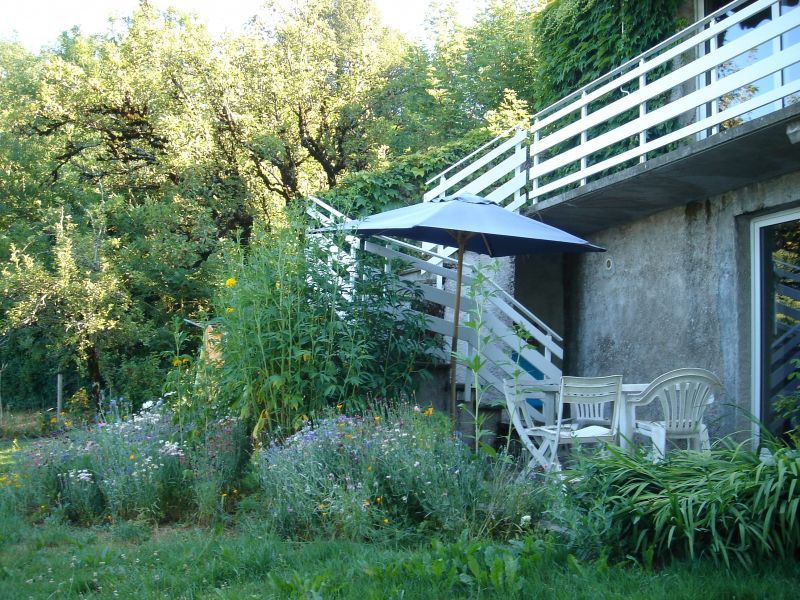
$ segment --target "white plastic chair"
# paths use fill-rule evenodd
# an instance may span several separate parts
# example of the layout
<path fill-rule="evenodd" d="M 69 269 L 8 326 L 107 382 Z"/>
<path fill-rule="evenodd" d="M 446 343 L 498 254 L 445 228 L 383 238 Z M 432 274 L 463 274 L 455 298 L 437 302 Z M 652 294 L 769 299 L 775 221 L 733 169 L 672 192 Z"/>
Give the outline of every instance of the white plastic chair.
<path fill-rule="evenodd" d="M 530 453 L 532 457 L 530 462 L 524 470 L 523 474 L 540 463 L 543 458 L 539 456 L 538 448 L 532 444 L 529 433 L 532 429 L 545 425 L 552 425 L 554 413 L 550 399 L 539 390 L 535 384 L 522 383 L 515 379 L 505 379 L 504 384 L 504 393 L 511 424 L 517 433 L 521 442 Z"/>
<path fill-rule="evenodd" d="M 503 383 L 506 401 L 509 414 L 513 413 L 512 407 L 516 407 L 519 411 L 520 422 L 529 427 L 543 424 L 551 426 L 554 422 L 555 412 L 552 405 L 552 392 L 548 394 L 542 391 L 538 383 L 527 383 L 512 379 L 505 379 Z"/>
<path fill-rule="evenodd" d="M 552 469 L 559 470 L 558 447 L 563 444 L 602 442 L 616 443 L 618 428 L 622 375 L 601 377 L 562 377 L 557 404 L 557 420 L 555 425 L 537 425 L 534 419 L 526 419 L 533 413 L 527 408 L 528 402 L 521 402 L 522 394 L 506 392 L 506 397 L 513 424 L 522 442 L 532 457 L 524 472 L 538 466 L 547 471 Z M 564 418 L 564 406 L 570 406 L 570 419 Z"/>
<path fill-rule="evenodd" d="M 640 395 L 628 397 L 627 403 L 635 409 L 659 400 L 662 410 L 663 420 L 658 421 L 634 420 L 634 431 L 651 439 L 656 453 L 656 459 L 664 457 L 666 452 L 666 440 L 686 440 L 688 449 L 707 451 L 711 449 L 708 431 L 702 419 L 707 406 L 713 402 L 714 396 L 721 388 L 721 383 L 718 377 L 709 371 L 697 368 L 683 368 L 668 372 L 658 377 Z"/>

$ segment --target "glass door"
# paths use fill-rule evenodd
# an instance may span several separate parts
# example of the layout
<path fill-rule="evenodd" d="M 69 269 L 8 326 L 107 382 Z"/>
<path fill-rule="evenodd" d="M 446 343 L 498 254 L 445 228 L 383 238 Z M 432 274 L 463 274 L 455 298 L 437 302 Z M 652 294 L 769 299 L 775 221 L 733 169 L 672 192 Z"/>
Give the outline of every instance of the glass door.
<path fill-rule="evenodd" d="M 795 403 L 800 396 L 800 213 L 795 211 L 759 220 L 754 223 L 755 260 L 757 283 L 755 303 L 758 313 L 754 315 L 758 330 L 756 338 L 758 350 L 754 356 L 758 375 L 757 388 L 758 405 L 754 411 L 768 430 L 778 435 L 785 433 L 792 425 L 780 405 Z"/>

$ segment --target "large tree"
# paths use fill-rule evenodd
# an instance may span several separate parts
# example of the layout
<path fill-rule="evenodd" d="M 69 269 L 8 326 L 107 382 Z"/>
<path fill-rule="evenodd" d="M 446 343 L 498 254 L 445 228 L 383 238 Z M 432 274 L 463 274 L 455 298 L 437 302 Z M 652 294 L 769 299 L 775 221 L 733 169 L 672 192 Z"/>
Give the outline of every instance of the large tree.
<path fill-rule="evenodd" d="M 383 86 L 404 54 L 403 40 L 382 27 L 373 3 L 368 0 L 308 0 L 280 9 L 273 6 L 272 19 L 259 21 L 258 32 L 268 51 L 262 54 L 264 69 L 268 70 L 271 85 L 266 88 L 265 106 L 275 118 L 273 130 L 278 134 L 284 153 L 290 149 L 297 156 L 307 155 L 322 171 L 324 186 L 333 187 L 342 173 L 364 169 L 377 158 L 380 144 L 372 134 L 376 122 L 374 110 L 375 91 Z"/>

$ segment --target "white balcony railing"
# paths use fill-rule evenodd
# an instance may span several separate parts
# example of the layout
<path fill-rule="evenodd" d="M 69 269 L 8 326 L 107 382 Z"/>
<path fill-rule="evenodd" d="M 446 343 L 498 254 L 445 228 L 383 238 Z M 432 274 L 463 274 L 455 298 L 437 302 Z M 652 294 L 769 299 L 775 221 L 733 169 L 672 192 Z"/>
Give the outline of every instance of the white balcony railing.
<path fill-rule="evenodd" d="M 684 145 L 692 143 L 800 100 L 800 7 L 774 0 L 739 0 L 719 10 L 533 116 L 529 127 L 517 128 L 479 149 L 466 159 L 433 178 L 426 199 L 464 191 L 484 195 L 513 210 L 562 193 Z"/>

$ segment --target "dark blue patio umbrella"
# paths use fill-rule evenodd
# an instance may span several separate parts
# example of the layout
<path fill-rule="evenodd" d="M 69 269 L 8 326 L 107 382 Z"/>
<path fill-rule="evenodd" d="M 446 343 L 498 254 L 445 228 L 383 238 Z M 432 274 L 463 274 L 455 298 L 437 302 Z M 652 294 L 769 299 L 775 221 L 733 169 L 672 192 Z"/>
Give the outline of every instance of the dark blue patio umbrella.
<path fill-rule="evenodd" d="M 316 229 L 315 232 L 345 231 L 361 236 L 383 235 L 401 237 L 458 248 L 450 381 L 450 413 L 454 418 L 456 407 L 456 359 L 464 252 L 469 251 L 494 257 L 512 256 L 529 254 L 604 251 L 604 249 L 559 229 L 507 210 L 487 199 L 471 194 L 458 194 L 376 214 L 362 219 L 348 221 L 338 226 Z"/>

